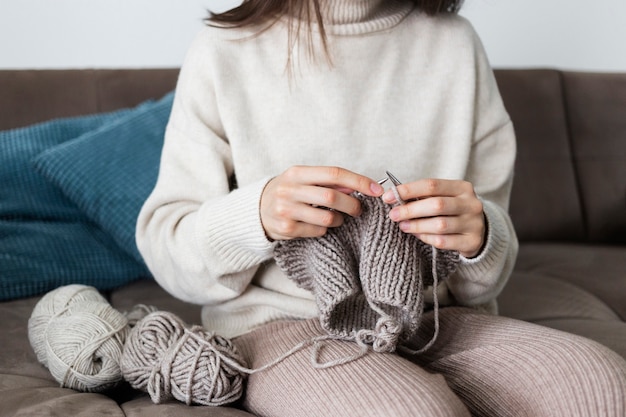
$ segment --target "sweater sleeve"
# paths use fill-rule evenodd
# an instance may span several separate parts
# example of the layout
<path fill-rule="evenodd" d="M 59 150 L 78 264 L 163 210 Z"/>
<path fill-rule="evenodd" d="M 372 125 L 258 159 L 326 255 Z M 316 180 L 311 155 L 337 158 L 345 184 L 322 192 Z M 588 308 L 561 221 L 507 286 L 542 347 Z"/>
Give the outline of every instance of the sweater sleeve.
<path fill-rule="evenodd" d="M 514 228 L 508 213 L 509 201 L 512 185 L 516 148 L 513 125 L 505 109 L 491 68 L 482 45 L 475 32 L 468 25 L 475 52 L 475 101 L 473 145 L 468 166 L 466 179 L 473 183 L 476 191 L 483 203 L 487 229 L 486 242 L 481 252 L 477 257 L 470 259 L 462 257 L 458 271 L 448 280 L 448 288 L 460 305 L 474 306 L 492 303 L 504 287 L 512 271 L 517 255 L 518 243 Z"/>
<path fill-rule="evenodd" d="M 234 175 L 231 150 L 221 122 L 211 74 L 213 60 L 219 59 L 211 49 L 211 29 L 205 28 L 191 45 L 180 72 L 172 111 L 166 131 L 157 184 L 141 210 L 137 223 L 136 238 L 139 250 L 158 283 L 171 294 L 185 301 L 201 304 L 210 304 L 234 298 L 244 292 L 260 264 L 271 257 L 272 245 L 265 236 L 258 209 L 261 194 L 268 178 L 231 191 L 228 180 Z"/>

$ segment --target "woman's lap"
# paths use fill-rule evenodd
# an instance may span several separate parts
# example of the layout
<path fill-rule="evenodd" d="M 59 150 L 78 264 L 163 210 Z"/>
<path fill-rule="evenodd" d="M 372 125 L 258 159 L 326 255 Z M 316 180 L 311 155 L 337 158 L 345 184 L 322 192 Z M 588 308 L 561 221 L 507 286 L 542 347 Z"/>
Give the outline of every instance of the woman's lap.
<path fill-rule="evenodd" d="M 464 405 L 449 388 L 441 375 L 432 374 L 395 354 L 370 354 L 346 364 L 326 369 L 313 368 L 311 361 L 312 349 L 307 347 L 267 370 L 249 376 L 244 399 L 244 407 L 258 416 L 322 417 L 335 416 L 349 417 L 412 416 L 470 416 Z M 324 334 L 317 320 L 273 323 L 237 339 L 235 343 L 252 368 L 258 368 L 272 361 L 299 343 Z M 330 340 L 325 342 L 319 357 L 322 362 L 348 357 L 359 350 L 353 342 Z"/>
<path fill-rule="evenodd" d="M 418 357 L 409 358 L 432 372 L 443 374 L 451 387 L 468 406 L 474 416 L 626 416 L 626 361 L 613 351 L 591 340 L 568 333 L 513 319 L 489 315 L 465 308 L 448 308 L 441 311 L 440 325 L 441 329 L 440 337 L 430 350 Z M 420 329 L 421 338 L 427 337 L 433 329 L 433 314 L 429 313 Z"/>
<path fill-rule="evenodd" d="M 419 356 L 371 353 L 353 362 L 324 370 L 315 369 L 311 363 L 312 348 L 306 348 L 273 367 L 249 377 L 244 402 L 245 408 L 261 416 L 392 416 L 469 416 L 466 405 L 474 416 L 581 416 L 585 415 L 626 416 L 626 363 L 620 356 L 592 341 L 562 332 L 515 320 L 484 314 L 466 308 L 446 308 L 440 310 L 440 332 L 435 346 Z M 317 320 L 272 323 L 234 341 L 253 369 L 272 361 L 302 341 L 324 334 Z M 350 357 L 358 350 L 356 344 L 331 340 L 325 342 L 321 361 Z M 433 329 L 433 313 L 424 316 L 416 346 L 423 344 L 431 337 Z"/>

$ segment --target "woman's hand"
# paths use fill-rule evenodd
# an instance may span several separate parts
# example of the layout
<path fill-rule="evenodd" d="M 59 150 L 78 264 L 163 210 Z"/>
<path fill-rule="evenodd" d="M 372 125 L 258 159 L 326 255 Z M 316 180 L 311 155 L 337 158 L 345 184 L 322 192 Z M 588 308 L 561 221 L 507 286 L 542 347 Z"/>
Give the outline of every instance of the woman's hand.
<path fill-rule="evenodd" d="M 323 236 L 328 228 L 340 226 L 343 222 L 343 215 L 358 216 L 361 212 L 360 200 L 348 194 L 356 191 L 368 196 L 377 197 L 381 196 L 384 190 L 379 184 L 371 179 L 342 168 L 332 167 L 295 166 L 290 168 L 270 181 L 263 191 L 260 210 L 262 223 L 268 238 L 275 240 L 284 240 L 301 237 L 316 237 Z"/>
<path fill-rule="evenodd" d="M 397 189 L 400 197 L 408 203 L 393 208 L 390 212 L 389 216 L 394 222 L 398 222 L 402 231 L 413 234 L 424 242 L 440 249 L 457 250 L 463 257 L 470 258 L 477 256 L 482 248 L 485 239 L 486 227 L 482 203 L 477 197 L 472 184 L 465 181 L 455 180 L 426 179 L 399 185 Z M 394 194 L 390 190 L 383 195 L 383 200 L 390 204 L 396 202 Z"/>

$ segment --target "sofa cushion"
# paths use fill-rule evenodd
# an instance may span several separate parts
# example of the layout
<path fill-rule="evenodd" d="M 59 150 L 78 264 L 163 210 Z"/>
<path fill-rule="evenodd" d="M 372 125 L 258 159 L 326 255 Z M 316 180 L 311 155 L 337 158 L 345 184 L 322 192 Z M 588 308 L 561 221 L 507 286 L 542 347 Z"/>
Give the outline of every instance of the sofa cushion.
<path fill-rule="evenodd" d="M 568 118 L 563 101 L 563 88 L 561 72 L 551 70 L 508 70 L 496 72 L 497 81 L 506 108 L 512 118 L 517 138 L 517 154 L 510 208 L 510 213 L 519 238 L 524 241 L 541 240 L 584 240 L 583 214 L 579 198 L 576 174 L 572 164 L 572 156 L 567 125 Z"/>
<path fill-rule="evenodd" d="M 101 112 L 97 105 L 98 90 L 93 81 L 93 75 L 90 71 L 80 70 L 1 70 L 0 75 L 0 115 L 0 129 L 5 129 L 26 126 L 46 120 L 85 114 L 93 114 Z"/>
<path fill-rule="evenodd" d="M 143 203 L 153 188 L 157 178 L 164 133 L 172 105 L 173 93 L 169 93 L 157 102 L 145 104 L 124 118 L 117 119 L 102 128 L 85 134 L 75 139 L 48 149 L 36 157 L 33 162 L 37 170 L 46 178 L 61 189 L 64 194 L 91 220 L 112 236 L 116 244 L 140 263 L 144 263 L 135 243 L 135 229 L 136 219 Z"/>
<path fill-rule="evenodd" d="M 626 358 L 626 305 L 623 301 L 624 297 L 624 271 L 626 271 L 626 260 L 623 247 L 611 246 L 596 246 L 580 244 L 540 243 L 526 243 L 521 245 L 516 267 L 509 281 L 499 298 L 500 314 L 566 331 L 593 339 L 614 350 Z"/>
<path fill-rule="evenodd" d="M 515 271 L 499 300 L 501 314 L 532 322 L 557 318 L 573 318 L 591 320 L 620 320 L 619 316 L 601 299 L 578 285 L 559 278 L 543 274 L 532 273 Z"/>
<path fill-rule="evenodd" d="M 0 130 L 30 125 L 37 122 L 63 117 L 107 112 L 116 109 L 133 107 L 149 98 L 161 97 L 174 88 L 179 70 L 178 68 L 162 69 L 92 69 L 32 70 L 0 70 Z"/>
<path fill-rule="evenodd" d="M 619 246 L 554 243 L 525 243 L 520 246 L 520 250 L 515 270 L 519 277 L 533 275 L 537 280 L 554 279 L 575 286 L 589 295 L 594 297 L 608 307 L 619 320 L 626 321 L 626 304 L 624 298 L 626 259 L 624 248 Z M 561 298 L 568 298 L 568 291 L 563 291 Z M 523 293 L 518 295 L 523 298 Z M 560 310 L 554 313 L 559 314 Z"/>
<path fill-rule="evenodd" d="M 126 417 L 149 417 L 153 416 L 172 417 L 184 416 L 187 417 L 253 417 L 253 415 L 244 411 L 231 407 L 226 407 L 222 406 L 218 407 L 202 406 L 187 406 L 181 403 L 172 401 L 156 405 L 146 396 L 141 396 L 143 397 L 122 403 L 121 407 Z"/>
<path fill-rule="evenodd" d="M 626 243 L 626 74 L 593 74 L 568 72 L 563 74 L 565 86 L 565 103 L 567 107 L 573 153 L 573 164 L 577 170 L 581 199 L 584 209 L 584 223 L 589 241 L 595 242 Z"/>
<path fill-rule="evenodd" d="M 143 69 L 139 71 L 134 69 L 108 69 L 94 70 L 97 87 L 99 105 L 100 111 L 109 111 L 120 108 L 134 106 L 149 97 L 161 97 L 173 90 L 174 90 L 179 70 L 176 68 L 167 69 L 151 68 L 149 69 Z"/>
<path fill-rule="evenodd" d="M 71 416 L 88 417 L 99 416 L 124 417 L 125 415 L 113 399 L 101 394 L 83 393 L 61 388 L 55 382 L 33 378 L 0 374 L 2 382 L 0 386 L 0 415 L 16 417 L 49 416 Z"/>

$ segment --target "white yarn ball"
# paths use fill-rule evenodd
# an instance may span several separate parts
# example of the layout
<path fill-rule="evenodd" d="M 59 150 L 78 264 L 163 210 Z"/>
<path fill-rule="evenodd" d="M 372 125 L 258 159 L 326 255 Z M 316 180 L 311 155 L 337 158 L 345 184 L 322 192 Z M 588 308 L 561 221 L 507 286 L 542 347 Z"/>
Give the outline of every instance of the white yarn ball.
<path fill-rule="evenodd" d="M 91 287 L 80 285 L 68 285 L 57 289 L 46 294 L 37 304 L 34 309 L 28 322 L 29 330 L 29 339 L 32 347 L 40 363 L 47 367 L 46 341 L 45 334 L 41 329 L 46 327 L 51 320 L 57 313 L 65 310 L 71 304 L 80 301 L 89 301 L 103 303 L 107 302 L 102 295 Z"/>
<path fill-rule="evenodd" d="M 37 304 L 29 320 L 28 326 L 30 343 L 39 361 L 50 370 L 51 374 L 61 386 L 87 392 L 100 392 L 112 387 L 122 380 L 119 364 L 125 340 L 129 331 L 127 318 L 121 313 L 113 308 L 95 288 L 82 285 L 69 285 L 52 291 L 44 296 Z"/>

